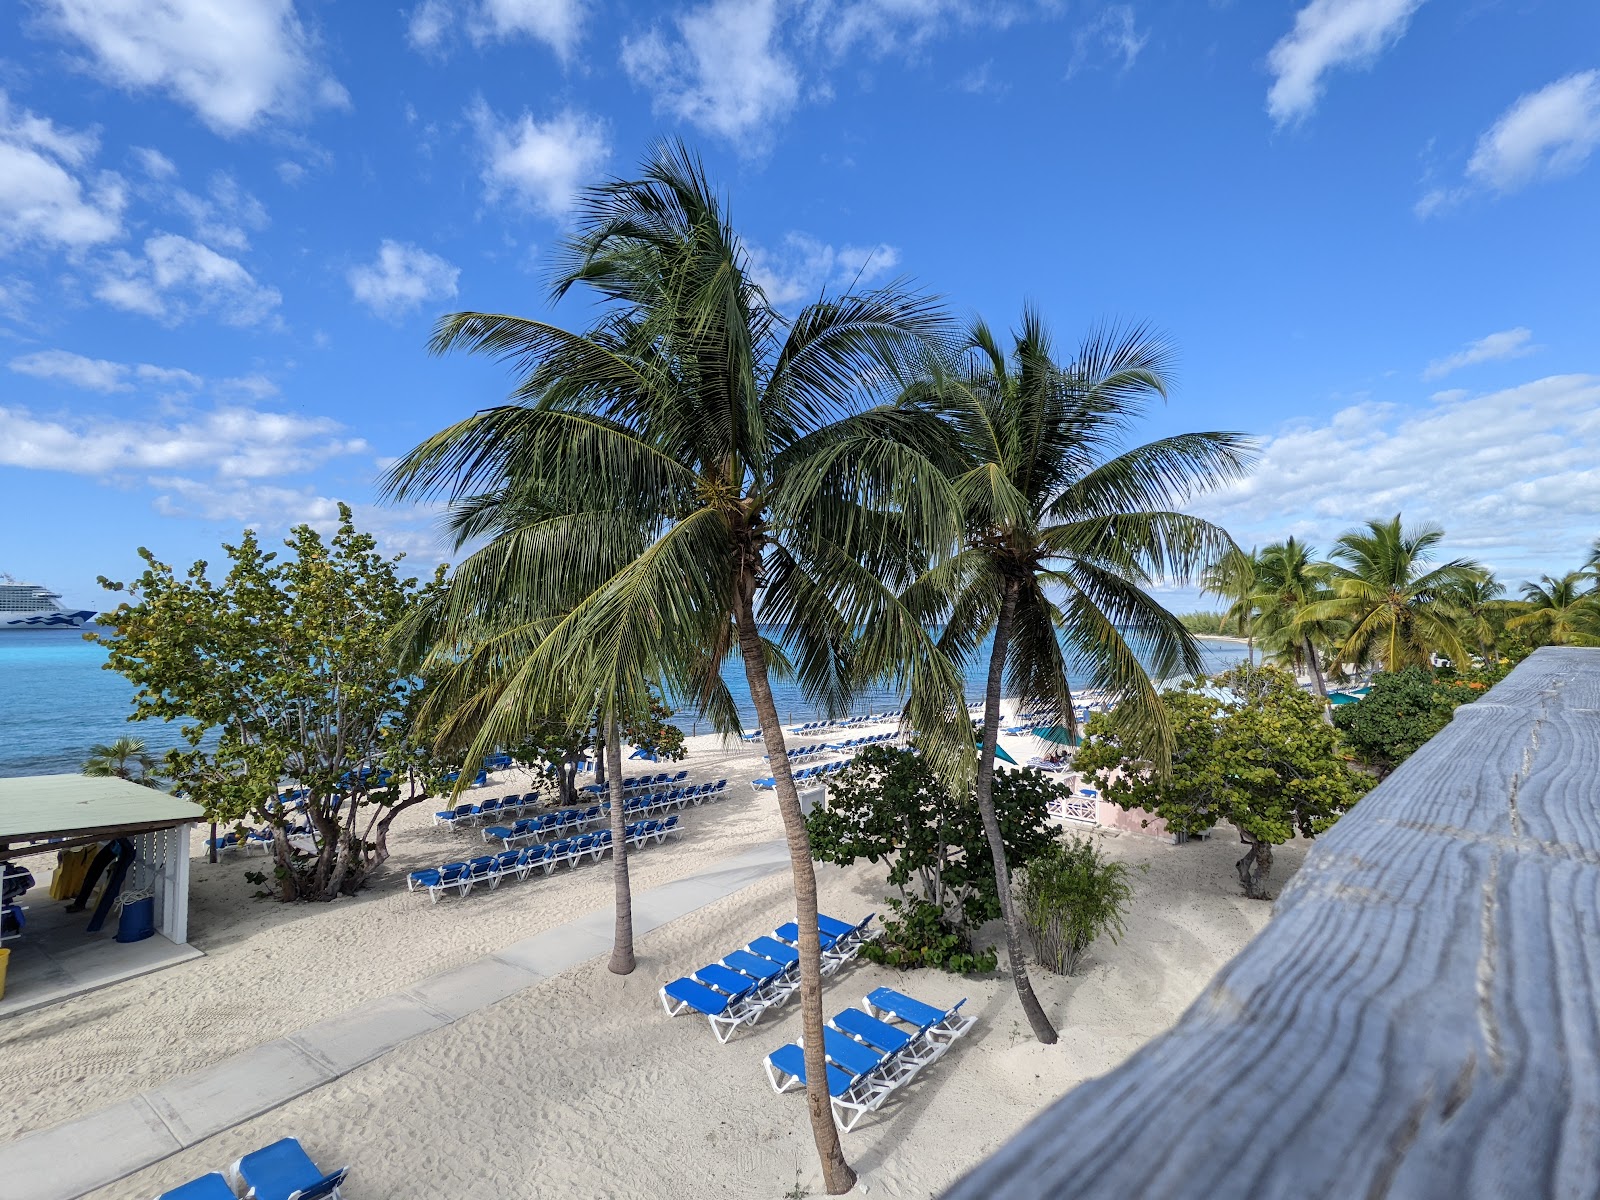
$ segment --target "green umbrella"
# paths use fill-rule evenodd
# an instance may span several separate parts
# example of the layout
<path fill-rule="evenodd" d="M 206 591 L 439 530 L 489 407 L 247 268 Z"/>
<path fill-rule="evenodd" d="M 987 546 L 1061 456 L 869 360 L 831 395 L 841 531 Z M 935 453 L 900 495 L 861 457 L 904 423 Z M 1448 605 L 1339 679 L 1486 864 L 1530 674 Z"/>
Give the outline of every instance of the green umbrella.
<path fill-rule="evenodd" d="M 1035 736 L 1047 741 L 1074 747 L 1078 744 L 1078 739 L 1071 731 L 1060 725 L 1055 725 L 1047 727 L 1039 727 L 1032 730 Z"/>
<path fill-rule="evenodd" d="M 995 751 L 995 757 L 999 760 L 1014 765 L 1018 765 L 1015 759 L 1001 747 L 997 744 Z M 978 747 L 981 753 L 982 747 L 982 743 L 980 742 Z"/>

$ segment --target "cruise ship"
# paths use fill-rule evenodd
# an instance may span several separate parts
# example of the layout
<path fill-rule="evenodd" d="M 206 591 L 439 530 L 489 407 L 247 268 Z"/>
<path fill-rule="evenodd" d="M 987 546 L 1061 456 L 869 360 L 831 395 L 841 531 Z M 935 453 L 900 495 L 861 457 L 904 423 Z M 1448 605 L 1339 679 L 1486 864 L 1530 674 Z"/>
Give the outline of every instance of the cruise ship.
<path fill-rule="evenodd" d="M 79 628 L 97 614 L 92 610 L 66 610 L 60 605 L 61 596 L 39 585 L 18 582 L 8 575 L 0 574 L 0 631 L 19 631 Z"/>

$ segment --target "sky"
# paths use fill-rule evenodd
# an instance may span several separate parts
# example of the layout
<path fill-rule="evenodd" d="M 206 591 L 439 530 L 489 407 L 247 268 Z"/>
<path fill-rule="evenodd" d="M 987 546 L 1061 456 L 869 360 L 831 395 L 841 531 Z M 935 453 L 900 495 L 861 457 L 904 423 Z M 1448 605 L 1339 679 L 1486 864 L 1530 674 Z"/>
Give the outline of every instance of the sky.
<path fill-rule="evenodd" d="M 1178 346 L 1177 388 L 1139 433 L 1235 429 L 1258 437 L 1261 463 L 1247 481 L 1191 503 L 1249 547 L 1296 534 L 1319 548 L 1371 516 L 1443 525 L 1447 553 L 1478 558 L 1515 582 L 1574 568 L 1600 529 L 1600 6 L 1585 0 L 1137 0 L 734 0 L 629 5 L 601 0 L 423 0 L 408 7 L 309 0 L 19 0 L 0 12 L 0 572 L 55 587 L 76 607 L 109 603 L 96 578 L 131 579 L 141 545 L 169 563 L 214 560 L 246 524 L 274 536 L 299 520 L 328 528 L 338 501 L 419 569 L 449 556 L 431 511 L 381 505 L 374 486 L 385 465 L 437 429 L 506 396 L 512 381 L 491 361 L 426 353 L 432 323 L 456 309 L 514 312 L 582 328 L 595 308 L 579 295 L 551 304 L 547 273 L 582 188 L 630 171 L 659 137 L 680 136 L 705 157 L 771 300 L 791 312 L 823 291 L 905 277 L 943 297 L 952 315 L 1010 328 L 1032 303 L 1054 329 L 1064 357 L 1096 323 L 1149 321 Z"/>

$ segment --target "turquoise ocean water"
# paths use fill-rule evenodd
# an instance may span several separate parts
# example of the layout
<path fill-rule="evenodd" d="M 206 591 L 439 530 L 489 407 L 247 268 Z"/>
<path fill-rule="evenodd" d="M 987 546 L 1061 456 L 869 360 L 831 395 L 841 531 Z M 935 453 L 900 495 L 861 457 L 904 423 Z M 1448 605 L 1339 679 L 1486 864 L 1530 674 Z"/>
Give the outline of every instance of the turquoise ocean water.
<path fill-rule="evenodd" d="M 177 725 L 159 722 L 128 723 L 133 688 L 121 676 L 103 669 L 105 651 L 71 630 L 0 634 L 0 777 L 77 771 L 91 746 L 127 734 L 142 737 L 157 758 L 168 748 L 182 744 Z M 774 693 L 783 719 L 801 721 L 814 714 L 796 687 L 774 680 Z M 1202 641 L 1210 672 L 1222 671 L 1243 657 L 1242 647 L 1232 643 Z M 756 724 L 741 668 L 728 670 L 727 678 L 749 729 Z M 900 697 L 890 691 L 864 695 L 854 707 L 856 712 L 885 711 L 899 707 Z M 707 732 L 709 728 L 686 711 L 674 719 L 688 731 Z M 981 696 L 981 678 L 968 678 L 969 700 Z"/>

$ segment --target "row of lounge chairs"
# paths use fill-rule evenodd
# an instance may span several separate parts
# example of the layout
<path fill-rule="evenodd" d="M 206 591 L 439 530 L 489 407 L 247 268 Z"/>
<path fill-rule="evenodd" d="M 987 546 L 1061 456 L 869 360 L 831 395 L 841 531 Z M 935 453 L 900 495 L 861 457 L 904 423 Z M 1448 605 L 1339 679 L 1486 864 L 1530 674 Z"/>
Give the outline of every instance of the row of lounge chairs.
<path fill-rule="evenodd" d="M 512 825 L 485 826 L 481 832 L 483 841 L 502 841 L 508 849 L 522 844 L 577 832 L 609 820 L 612 804 L 607 801 L 583 809 L 573 808 L 516 820 Z M 648 818 L 686 807 L 690 803 L 699 804 L 724 790 L 728 784 L 725 780 L 666 791 L 624 801 L 624 815 L 633 818 Z"/>
<path fill-rule="evenodd" d="M 296 1138 L 287 1137 L 242 1157 L 227 1168 L 227 1174 L 211 1172 L 160 1194 L 156 1200 L 293 1200 L 341 1200 L 341 1189 L 350 1168 L 344 1167 L 325 1175 Z"/>
<path fill-rule="evenodd" d="M 975 1018 L 960 1014 L 965 998 L 949 1009 L 936 1008 L 889 988 L 877 988 L 863 1000 L 861 1009 L 846 1009 L 828 1021 L 824 1039 L 829 1094 L 836 1118 L 847 1133 L 865 1116 L 881 1107 L 889 1097 L 922 1069 L 940 1058 L 975 1022 Z M 764 1064 L 770 1083 L 780 1093 L 805 1086 L 806 1080 L 803 1045 L 791 1042 L 768 1055 Z"/>
<path fill-rule="evenodd" d="M 434 815 L 434 825 L 452 828 L 464 828 L 506 816 L 513 816 L 529 808 L 543 807 L 547 800 L 540 792 L 530 792 L 525 794 L 512 794 L 499 798 L 490 798 L 477 803 L 462 803 L 449 810 L 438 811 Z"/>
<path fill-rule="evenodd" d="M 817 732 L 825 730 L 852 728 L 860 725 L 881 723 L 890 720 L 898 720 L 901 714 L 893 711 L 878 713 L 872 713 L 831 720 L 819 720 L 788 728 L 787 732 L 798 734 Z"/>
<path fill-rule="evenodd" d="M 664 772 L 653 775 L 646 775 L 634 777 L 623 777 L 622 786 L 624 791 L 636 790 L 680 783 L 688 778 L 689 771 L 685 769 L 674 773 Z M 587 785 L 582 790 L 596 794 L 603 794 L 609 790 L 609 784 L 596 783 Z"/>
<path fill-rule="evenodd" d="M 812 756 L 830 751 L 833 747 L 828 743 L 821 742 L 800 747 L 786 749 L 786 755 L 791 761 L 801 758 Z M 770 760 L 770 755 L 763 755 L 763 760 Z"/>
<path fill-rule="evenodd" d="M 706 1017 L 716 1039 L 724 1045 L 741 1026 L 754 1023 L 763 1013 L 782 1004 L 799 987 L 798 924 L 790 921 L 768 936 L 764 936 L 687 976 L 666 983 L 658 993 L 669 1017 L 692 1011 Z M 822 945 L 822 973 L 830 975 L 855 956 L 869 935 L 873 913 L 854 925 L 819 913 L 818 927 Z"/>
<path fill-rule="evenodd" d="M 407 890 L 426 891 L 435 904 L 443 894 L 453 891 L 464 898 L 478 885 L 487 885 L 491 890 L 508 878 L 524 879 L 537 869 L 548 875 L 561 865 L 576 867 L 586 858 L 596 862 L 613 848 L 612 831 L 605 829 L 545 843 L 541 843 L 411 872 L 407 878 Z M 668 836 L 681 834 L 678 816 L 674 815 L 660 821 L 650 820 L 631 823 L 626 827 L 626 843 L 636 848 L 652 843 L 663 843 Z"/>
<path fill-rule="evenodd" d="M 840 742 L 830 744 L 830 748 L 836 751 L 853 751 L 869 746 L 897 740 L 899 734 L 895 732 L 887 732 L 875 735 L 868 735 Z"/>
<path fill-rule="evenodd" d="M 796 783 L 804 783 L 827 777 L 842 771 L 848 765 L 848 760 L 838 760 L 838 761 L 806 767 L 794 772 L 793 777 Z M 775 776 L 755 778 L 750 782 L 754 791 L 775 790 Z"/>

